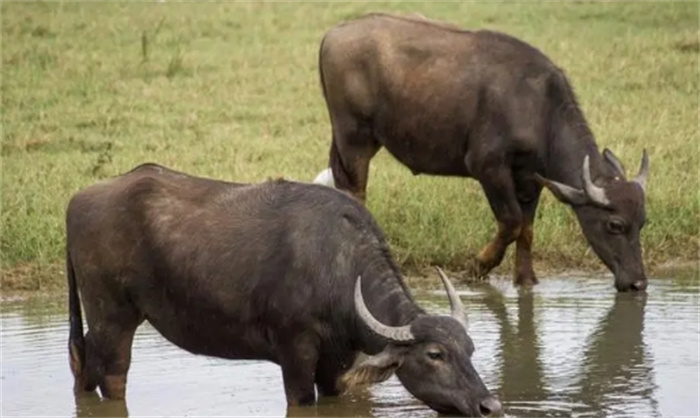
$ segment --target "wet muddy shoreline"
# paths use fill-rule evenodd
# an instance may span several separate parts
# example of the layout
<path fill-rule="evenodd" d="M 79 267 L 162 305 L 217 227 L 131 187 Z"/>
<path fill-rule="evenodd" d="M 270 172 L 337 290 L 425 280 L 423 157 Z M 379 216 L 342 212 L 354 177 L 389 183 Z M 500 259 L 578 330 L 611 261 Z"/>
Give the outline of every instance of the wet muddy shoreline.
<path fill-rule="evenodd" d="M 700 281 L 700 261 L 672 261 L 655 266 L 653 269 L 649 269 L 647 273 L 649 277 L 663 280 L 677 278 L 686 281 Z M 65 277 L 61 275 L 61 281 L 57 279 L 55 284 L 43 289 L 31 290 L 17 289 L 2 285 L 0 295 L 0 302 L 7 302 L 27 300 L 36 298 L 67 297 L 67 287 L 65 283 Z M 612 287 L 612 274 L 602 268 L 594 271 L 582 269 L 551 268 L 537 271 L 540 280 L 545 280 L 549 277 L 565 278 L 570 277 L 593 277 L 609 279 Z M 433 266 L 428 266 L 418 269 L 409 268 L 403 270 L 409 286 L 431 287 L 439 288 L 441 284 Z M 444 270 L 449 277 L 455 278 L 455 285 L 464 286 L 482 283 L 484 281 L 460 281 L 461 272 Z M 490 274 L 488 280 L 495 280 L 508 281 L 512 276 L 508 273 L 502 274 Z"/>

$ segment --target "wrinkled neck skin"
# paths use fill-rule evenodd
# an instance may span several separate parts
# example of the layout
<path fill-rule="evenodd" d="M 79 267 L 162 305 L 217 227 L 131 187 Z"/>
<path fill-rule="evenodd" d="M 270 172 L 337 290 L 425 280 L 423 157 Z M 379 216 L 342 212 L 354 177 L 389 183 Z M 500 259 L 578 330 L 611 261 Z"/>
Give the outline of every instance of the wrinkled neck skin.
<path fill-rule="evenodd" d="M 599 150 L 594 137 L 590 130 L 585 124 L 582 115 L 575 112 L 568 123 L 562 124 L 554 138 L 550 142 L 547 156 L 545 177 L 550 179 L 579 189 L 583 187 L 582 173 L 584 157 L 589 154 L 591 177 L 594 183 L 601 185 L 614 178 L 617 174 L 610 165 L 606 163 Z"/>
<path fill-rule="evenodd" d="M 401 285 L 400 280 L 401 276 L 387 266 L 370 266 L 366 271 L 378 271 L 380 274 L 369 274 L 363 276 L 362 289 L 364 300 L 369 310 L 376 319 L 388 326 L 401 326 L 410 324 L 416 317 L 425 313 L 413 300 L 411 296 L 407 293 L 408 289 Z M 359 349 L 368 354 L 375 354 L 381 351 L 387 343 L 386 339 L 369 331 L 360 318 L 357 317 L 361 345 Z"/>

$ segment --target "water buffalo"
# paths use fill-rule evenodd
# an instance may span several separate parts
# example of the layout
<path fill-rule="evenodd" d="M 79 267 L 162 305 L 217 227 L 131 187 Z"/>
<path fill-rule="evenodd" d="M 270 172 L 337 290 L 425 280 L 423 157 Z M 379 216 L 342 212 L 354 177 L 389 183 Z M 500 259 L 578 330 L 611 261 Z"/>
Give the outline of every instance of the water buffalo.
<path fill-rule="evenodd" d="M 394 371 L 407 390 L 435 410 L 473 415 L 488 415 L 501 409 L 499 401 L 488 391 L 470 361 L 474 348 L 466 329 L 462 305 L 449 280 L 441 274 L 452 308 L 452 316 L 429 315 L 414 302 L 382 233 L 369 212 L 352 197 L 323 186 L 278 180 L 255 184 L 232 183 L 187 175 L 155 164 L 147 164 L 79 191 L 70 201 L 66 214 L 70 326 L 69 352 L 76 393 L 95 390 L 98 385 L 104 397 L 124 399 L 134 331 L 145 319 L 172 343 L 193 353 L 230 359 L 262 359 L 280 364 L 289 406 L 316 402 L 315 385 L 320 395 L 335 395 L 351 386 L 386 380 Z M 87 335 L 82 334 L 81 299 L 88 325 Z M 362 361 L 356 361 L 360 352 L 370 354 Z"/>
<path fill-rule="evenodd" d="M 523 286 L 538 283 L 532 267 L 533 220 L 542 188 L 547 187 L 559 200 L 571 206 L 591 247 L 613 274 L 618 291 L 646 289 L 647 284 L 641 252 L 640 231 L 645 221 L 645 186 L 649 161 L 645 149 L 639 174 L 628 182 L 621 163 L 607 148 L 601 155 L 565 74 L 537 49 L 508 35 L 487 30 L 471 31 L 425 18 L 372 13 L 340 24 L 326 32 L 319 49 L 319 68 L 321 84 L 332 126 L 329 168 L 317 177 L 365 202 L 369 162 L 382 146 L 414 174 L 471 177 L 480 182 L 498 224 L 496 236 L 477 254 L 471 275 L 482 276 L 501 263 L 508 245 L 516 241 L 515 283 Z"/>

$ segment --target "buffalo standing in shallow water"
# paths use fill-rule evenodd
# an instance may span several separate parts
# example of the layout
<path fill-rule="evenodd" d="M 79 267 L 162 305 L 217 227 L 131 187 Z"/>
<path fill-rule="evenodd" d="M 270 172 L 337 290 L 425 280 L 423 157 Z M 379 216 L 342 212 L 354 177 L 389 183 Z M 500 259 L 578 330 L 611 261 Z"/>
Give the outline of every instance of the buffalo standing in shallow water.
<path fill-rule="evenodd" d="M 69 288 L 70 330 L 69 351 L 76 392 L 100 389 L 104 397 L 124 398 L 134 332 L 145 319 L 169 341 L 192 353 L 232 359 L 262 359 L 281 365 L 287 401 L 290 405 L 314 403 L 316 385 L 320 395 L 336 395 L 342 386 L 383 381 L 395 372 L 408 391 L 435 410 L 485 416 L 500 410 L 500 403 L 487 390 L 470 360 L 475 347 L 467 333 L 461 302 L 448 280 L 441 274 L 452 308 L 452 317 L 429 315 L 416 305 L 386 244 L 385 238 L 368 211 L 351 197 L 322 186 L 275 180 L 257 185 L 236 184 L 191 176 L 149 163 L 123 175 L 86 188 L 71 199 L 67 212 L 67 269 Z M 82 300 L 89 330 L 84 337 L 79 300 Z M 355 362 L 358 352 L 370 353 L 366 360 Z"/>
<path fill-rule="evenodd" d="M 332 125 L 332 142 L 328 169 L 316 178 L 348 191 L 361 201 L 365 201 L 369 162 L 382 146 L 415 174 L 473 177 L 481 184 L 498 223 L 497 235 L 477 255 L 472 275 L 482 276 L 501 263 L 507 247 L 516 241 L 515 283 L 521 285 L 537 284 L 532 265 L 533 220 L 542 188 L 546 186 L 558 199 L 572 207 L 589 244 L 615 277 L 615 286 L 620 291 L 645 289 L 647 285 L 640 246 L 640 231 L 645 221 L 645 187 L 649 158 L 644 150 L 639 176 L 627 182 L 622 165 L 607 148 L 601 155 L 564 73 L 536 48 L 507 35 L 490 31 L 470 31 L 424 18 L 381 14 L 371 14 L 339 25 L 324 35 L 319 52 L 320 78 Z"/>

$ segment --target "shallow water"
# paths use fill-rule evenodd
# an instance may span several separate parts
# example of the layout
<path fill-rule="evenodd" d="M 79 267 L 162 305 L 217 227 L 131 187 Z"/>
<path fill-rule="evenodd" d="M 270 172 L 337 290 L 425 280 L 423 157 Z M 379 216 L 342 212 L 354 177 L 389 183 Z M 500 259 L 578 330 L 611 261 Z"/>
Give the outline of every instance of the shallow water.
<path fill-rule="evenodd" d="M 487 284 L 458 288 L 468 311 L 470 333 L 476 345 L 474 363 L 488 387 L 502 399 L 506 416 L 698 416 L 699 328 L 698 287 L 697 272 L 689 272 L 685 278 L 651 280 L 647 295 L 616 294 L 610 278 L 565 277 L 544 279 L 531 291 L 518 291 L 506 279 L 493 279 Z M 3 416 L 184 416 L 437 416 L 407 393 L 395 377 L 364 392 L 323 400 L 315 407 L 287 408 L 278 365 L 254 361 L 231 361 L 192 355 L 167 342 L 146 323 L 139 328 L 135 340 L 126 401 L 101 401 L 97 395 L 74 399 L 67 350 L 68 327 L 65 297 L 2 303 L 2 398 L 0 410 Z M 448 313 L 445 291 L 414 290 L 417 299 L 429 312 Z"/>

